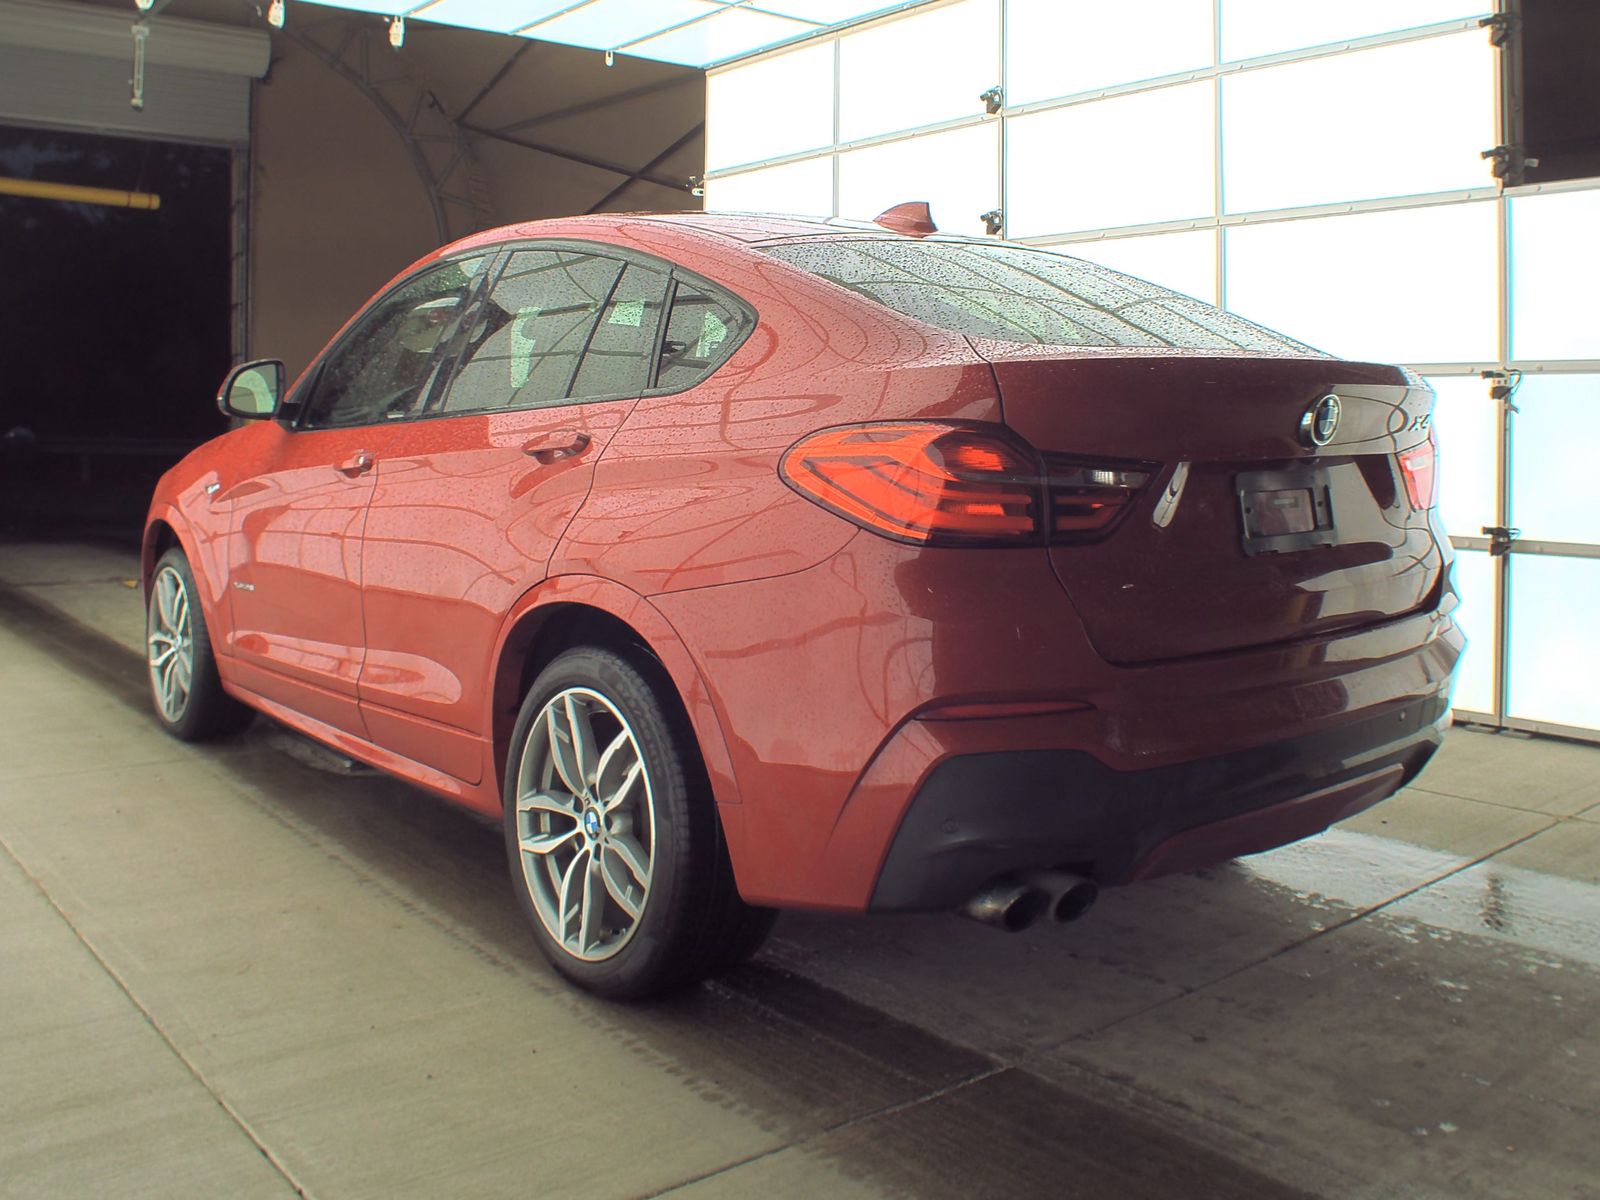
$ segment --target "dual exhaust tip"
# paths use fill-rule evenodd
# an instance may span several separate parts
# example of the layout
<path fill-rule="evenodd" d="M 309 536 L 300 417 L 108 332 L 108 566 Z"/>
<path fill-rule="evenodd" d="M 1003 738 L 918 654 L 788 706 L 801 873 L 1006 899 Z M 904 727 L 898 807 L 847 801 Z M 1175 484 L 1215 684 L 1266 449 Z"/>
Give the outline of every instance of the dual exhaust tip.
<path fill-rule="evenodd" d="M 999 877 L 987 884 L 959 910 L 964 916 L 1009 932 L 1018 932 L 1031 926 L 1048 914 L 1056 923 L 1065 923 L 1083 916 L 1094 905 L 1099 888 L 1092 880 L 1069 872 L 1045 869 L 1028 871 Z"/>

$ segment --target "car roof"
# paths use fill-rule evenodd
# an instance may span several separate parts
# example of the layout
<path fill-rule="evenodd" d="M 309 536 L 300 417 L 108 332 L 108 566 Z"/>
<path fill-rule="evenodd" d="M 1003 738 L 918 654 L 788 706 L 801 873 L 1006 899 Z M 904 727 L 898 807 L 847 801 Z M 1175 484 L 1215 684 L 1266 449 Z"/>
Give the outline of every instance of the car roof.
<path fill-rule="evenodd" d="M 605 241 L 617 236 L 628 241 L 652 228 L 661 233 L 664 226 L 687 241 L 721 241 L 753 246 L 803 241 L 813 238 L 944 242 L 996 244 L 997 239 L 938 233 L 917 238 L 869 221 L 761 212 L 721 212 L 683 211 L 667 213 L 617 213 L 547 219 L 513 224 L 471 235 L 440 253 L 522 238 L 599 236 Z"/>

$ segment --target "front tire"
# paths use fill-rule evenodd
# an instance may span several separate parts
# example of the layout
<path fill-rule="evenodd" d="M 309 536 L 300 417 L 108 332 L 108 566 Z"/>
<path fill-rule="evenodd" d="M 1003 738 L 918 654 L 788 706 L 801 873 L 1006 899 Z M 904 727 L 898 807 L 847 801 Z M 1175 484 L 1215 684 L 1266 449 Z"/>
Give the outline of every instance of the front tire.
<path fill-rule="evenodd" d="M 247 707 L 227 695 L 218 676 L 208 630 L 192 571 L 183 552 L 175 546 L 160 557 L 153 574 L 147 598 L 147 660 L 155 714 L 166 731 L 184 741 L 202 741 L 232 733 L 248 724 L 253 714 Z"/>
<path fill-rule="evenodd" d="M 754 953 L 760 911 L 745 905 L 737 894 L 719 823 L 688 724 L 662 670 L 642 656 L 637 663 L 605 648 L 583 647 L 563 652 L 542 671 L 524 698 L 508 752 L 504 798 L 506 844 L 514 889 L 544 954 L 565 977 L 588 991 L 613 999 L 640 999 L 689 985 L 732 959 Z"/>

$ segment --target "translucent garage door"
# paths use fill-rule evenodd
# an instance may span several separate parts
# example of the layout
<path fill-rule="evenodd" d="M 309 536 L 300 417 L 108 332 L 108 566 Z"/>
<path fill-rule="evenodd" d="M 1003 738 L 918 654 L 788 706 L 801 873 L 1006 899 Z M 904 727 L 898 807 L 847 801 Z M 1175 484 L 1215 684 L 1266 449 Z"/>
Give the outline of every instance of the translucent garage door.
<path fill-rule="evenodd" d="M 1442 518 L 1457 554 L 1458 620 L 1470 639 L 1454 700 L 1458 719 L 1600 740 L 1600 528 L 1584 487 L 1600 444 L 1600 321 L 1592 295 L 1600 267 L 1600 179 L 1501 189 L 1482 153 L 1505 139 L 1498 124 L 1505 61 L 1482 20 L 1506 5 L 1489 0 L 1125 0 L 1099 5 L 1058 0 L 934 0 L 821 40 L 713 69 L 708 82 L 708 208 L 759 208 L 867 219 L 898 201 L 929 200 L 940 228 L 1049 245 L 1214 302 L 1344 358 L 1406 363 L 1436 388 Z"/>

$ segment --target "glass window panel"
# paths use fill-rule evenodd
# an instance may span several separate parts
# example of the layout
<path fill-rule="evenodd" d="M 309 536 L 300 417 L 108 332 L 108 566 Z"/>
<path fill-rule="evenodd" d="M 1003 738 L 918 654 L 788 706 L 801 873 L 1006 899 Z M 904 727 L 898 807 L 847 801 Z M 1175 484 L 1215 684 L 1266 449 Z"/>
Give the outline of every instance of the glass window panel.
<path fill-rule="evenodd" d="M 1206 216 L 1214 212 L 1214 97 L 1212 81 L 1201 82 L 1079 104 L 1015 119 L 1008 127 L 1008 236 L 1027 237 Z"/>
<path fill-rule="evenodd" d="M 571 391 L 572 398 L 625 396 L 639 393 L 646 388 L 668 281 L 666 274 L 635 264 L 627 265 L 590 337 Z"/>
<path fill-rule="evenodd" d="M 840 137 L 847 141 L 983 112 L 982 92 L 1000 82 L 998 0 L 967 0 L 961 3 L 895 21 L 842 38 L 840 45 Z"/>
<path fill-rule="evenodd" d="M 1461 601 L 1453 616 L 1469 642 L 1461 664 L 1452 703 L 1456 709 L 1491 714 L 1494 708 L 1493 671 L 1495 606 L 1494 601 L 1494 563 L 1484 551 L 1456 551 L 1454 581 Z"/>
<path fill-rule="evenodd" d="M 1320 3 L 1309 0 L 1221 0 L 1222 58 L 1229 61 L 1427 25 L 1454 19 L 1484 15 L 1495 7 L 1490 0 L 1341 0 L 1337 3 Z"/>
<path fill-rule="evenodd" d="M 826 43 L 708 76 L 707 84 L 706 166 L 714 170 L 831 145 L 833 120 L 833 46 Z"/>
<path fill-rule="evenodd" d="M 411 12 L 418 19 L 495 32 L 509 33 L 570 8 L 570 0 L 440 0 L 423 11 L 416 11 L 416 0 L 379 0 L 384 7 L 373 6 L 373 11 L 390 12 Z M 339 1 L 338 7 L 368 7 L 367 3 Z"/>
<path fill-rule="evenodd" d="M 590 0 L 541 22 L 527 30 L 528 35 L 542 40 L 599 48 L 609 48 L 656 33 L 672 25 L 702 17 L 716 11 L 716 6 L 701 0 Z"/>
<path fill-rule="evenodd" d="M 1596 471 L 1596 449 L 1600 447 L 1600 375 L 1538 375 L 1525 377 L 1513 400 L 1519 411 L 1512 420 L 1511 524 L 1521 529 L 1524 538 L 1552 541 L 1600 543 L 1600 506 L 1595 505 L 1589 482 Z M 1600 603 L 1600 591 L 1591 598 Z"/>
<path fill-rule="evenodd" d="M 1508 715 L 1590 729 L 1600 728 L 1600 624 L 1595 621 L 1595 597 L 1600 596 L 1600 560 L 1512 554 L 1508 662 Z"/>
<path fill-rule="evenodd" d="M 816 30 L 816 26 L 742 8 L 729 8 L 709 18 L 623 46 L 624 52 L 663 61 L 699 67 L 749 54 Z"/>
<path fill-rule="evenodd" d="M 1496 225 L 1493 201 L 1237 226 L 1224 231 L 1226 307 L 1332 353 L 1351 358 L 1406 362 L 1483 362 L 1496 358 Z"/>
<path fill-rule="evenodd" d="M 899 0 L 761 0 L 759 7 L 764 11 L 824 24 L 832 24 L 886 11 L 899 5 Z"/>
<path fill-rule="evenodd" d="M 322 360 L 303 421 L 309 427 L 349 426 L 406 418 L 420 411 L 430 400 L 460 319 L 480 285 L 486 257 L 449 262 L 429 270 L 381 298 Z"/>
<path fill-rule="evenodd" d="M 1518 197 L 1510 201 L 1513 358 L 1533 360 L 1600 357 L 1600 327 L 1593 295 L 1596 280 L 1600 278 L 1600 190 Z"/>
<path fill-rule="evenodd" d="M 833 161 L 830 156 L 705 181 L 705 206 L 708 211 L 753 212 L 774 212 L 810 216 L 831 217 L 833 196 Z"/>
<path fill-rule="evenodd" d="M 926 323 L 971 336 L 1034 344 L 1066 345 L 1173 346 L 1194 349 L 1233 349 L 1302 352 L 1306 350 L 1221 310 L 1097 265 L 1048 250 L 986 240 L 874 240 L 855 237 L 842 241 L 814 238 L 767 247 L 766 252 Z"/>
<path fill-rule="evenodd" d="M 1455 536 L 1481 536 L 1481 529 L 1496 522 L 1496 428 L 1499 405 L 1489 395 L 1489 383 L 1477 377 L 1432 377 L 1428 380 L 1437 392 L 1433 423 L 1439 445 L 1437 474 L 1441 520 L 1447 532 Z"/>
<path fill-rule="evenodd" d="M 663 388 L 685 388 L 705 377 L 739 339 L 747 324 L 746 314 L 719 298 L 689 284 L 679 284 L 676 290 L 661 352 L 657 386 Z"/>
<path fill-rule="evenodd" d="M 1495 52 L 1481 31 L 1241 73 L 1223 79 L 1224 193 L 1227 211 L 1240 212 L 1489 186 L 1494 181 L 1479 152 L 1494 144 Z"/>
<path fill-rule="evenodd" d="M 994 123 L 854 151 L 840 156 L 840 216 L 870 220 L 892 206 L 909 201 L 928 201 L 936 225 L 942 232 L 984 234 L 981 214 L 999 207 L 999 125 Z"/>
<path fill-rule="evenodd" d="M 488 411 L 562 403 L 569 394 L 580 356 L 623 268 L 615 259 L 555 251 L 531 250 L 515 252 L 494 284 L 462 352 L 462 362 L 443 409 L 451 412 Z"/>
<path fill-rule="evenodd" d="M 1210 303 L 1216 303 L 1216 256 L 1218 233 L 1213 228 L 1190 232 L 1117 238 L 1052 247 L 1060 252 L 1096 262 Z"/>
<path fill-rule="evenodd" d="M 1065 4 L 1058 0 L 1007 0 L 1007 104 L 1021 104 L 1206 67 L 1213 62 L 1212 0 L 1124 0 L 1116 4 Z"/>

